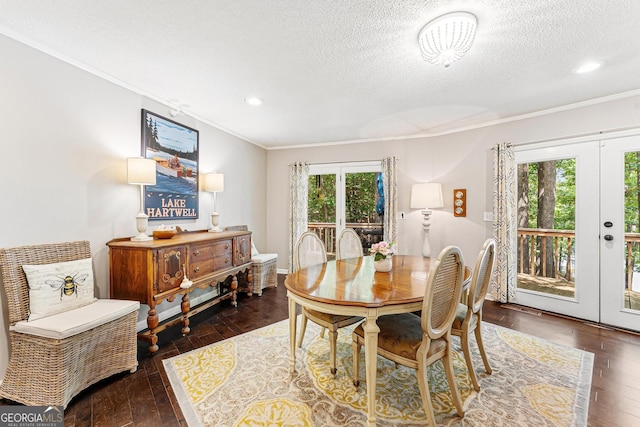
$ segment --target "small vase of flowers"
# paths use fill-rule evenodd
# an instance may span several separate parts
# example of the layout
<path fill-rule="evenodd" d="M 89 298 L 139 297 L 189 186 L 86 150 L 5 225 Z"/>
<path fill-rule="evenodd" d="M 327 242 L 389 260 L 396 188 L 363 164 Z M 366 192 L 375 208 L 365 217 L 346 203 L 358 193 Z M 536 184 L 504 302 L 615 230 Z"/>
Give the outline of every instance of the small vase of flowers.
<path fill-rule="evenodd" d="M 396 252 L 396 247 L 393 242 L 389 243 L 385 241 L 381 241 L 381 242 L 373 244 L 369 250 L 370 254 L 373 255 L 374 263 L 374 267 L 376 271 L 383 272 L 387 272 L 391 271 L 392 267 L 392 257 Z"/>

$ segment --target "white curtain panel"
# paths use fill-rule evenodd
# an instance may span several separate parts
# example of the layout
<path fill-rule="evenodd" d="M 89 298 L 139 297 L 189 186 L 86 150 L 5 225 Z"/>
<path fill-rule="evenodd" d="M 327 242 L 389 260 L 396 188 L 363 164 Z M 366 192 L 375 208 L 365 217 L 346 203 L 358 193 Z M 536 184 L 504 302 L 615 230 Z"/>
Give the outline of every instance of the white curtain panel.
<path fill-rule="evenodd" d="M 297 162 L 289 166 L 290 217 L 289 250 L 289 271 L 293 272 L 294 260 L 293 258 L 295 245 L 300 236 L 307 231 L 308 225 L 308 186 L 309 168 L 307 162 Z"/>
<path fill-rule="evenodd" d="M 516 172 L 514 151 L 511 144 L 502 142 L 494 146 L 493 210 L 494 218 L 493 227 L 494 237 L 496 241 L 496 261 L 490 287 L 492 297 L 495 301 L 504 302 L 514 302 L 516 298 L 517 274 L 517 262 L 516 258 L 517 238 L 516 205 Z"/>
<path fill-rule="evenodd" d="M 397 207 L 398 201 L 396 159 L 395 157 L 387 157 L 382 160 L 383 189 L 385 200 L 383 225 L 384 233 L 383 237 L 386 242 L 397 242 Z"/>

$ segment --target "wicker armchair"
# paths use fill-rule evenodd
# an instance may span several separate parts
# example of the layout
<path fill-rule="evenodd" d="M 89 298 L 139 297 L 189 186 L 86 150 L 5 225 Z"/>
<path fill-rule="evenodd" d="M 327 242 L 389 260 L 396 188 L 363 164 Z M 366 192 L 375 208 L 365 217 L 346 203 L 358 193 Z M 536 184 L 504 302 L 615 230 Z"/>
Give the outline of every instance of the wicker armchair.
<path fill-rule="evenodd" d="M 91 258 L 89 241 L 72 242 L 0 249 L 0 265 L 4 290 L 7 297 L 11 351 L 9 363 L 0 388 L 0 397 L 27 405 L 57 405 L 66 407 L 73 397 L 89 386 L 107 377 L 127 370 L 134 372 L 137 367 L 137 342 L 136 329 L 138 302 L 118 300 L 100 299 L 78 308 L 74 308 L 36 320 L 28 320 L 30 315 L 30 289 L 22 265 L 44 265 Z"/>

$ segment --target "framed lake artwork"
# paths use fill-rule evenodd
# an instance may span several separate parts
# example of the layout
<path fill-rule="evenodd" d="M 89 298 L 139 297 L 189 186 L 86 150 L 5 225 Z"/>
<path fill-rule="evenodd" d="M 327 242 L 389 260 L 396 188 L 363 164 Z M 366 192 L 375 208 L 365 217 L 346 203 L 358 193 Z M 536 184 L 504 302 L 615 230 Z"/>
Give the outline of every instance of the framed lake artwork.
<path fill-rule="evenodd" d="M 199 215 L 198 190 L 199 131 L 146 110 L 142 109 L 142 156 L 156 161 L 156 185 L 145 185 L 145 213 L 149 216 L 149 220 L 157 221 L 197 219 Z"/>

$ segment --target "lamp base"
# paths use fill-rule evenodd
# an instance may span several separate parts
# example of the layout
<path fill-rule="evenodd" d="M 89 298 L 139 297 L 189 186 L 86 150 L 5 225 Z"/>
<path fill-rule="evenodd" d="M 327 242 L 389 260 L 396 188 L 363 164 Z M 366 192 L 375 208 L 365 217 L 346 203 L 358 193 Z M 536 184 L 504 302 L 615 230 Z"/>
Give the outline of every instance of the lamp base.
<path fill-rule="evenodd" d="M 422 210 L 421 212 L 423 216 L 423 240 L 422 257 L 431 257 L 431 249 L 429 235 L 430 221 L 430 217 L 433 211 L 429 210 Z"/>
<path fill-rule="evenodd" d="M 146 231 L 148 226 L 148 215 L 140 211 L 136 216 L 136 227 L 139 234 L 129 239 L 132 241 L 146 241 L 153 240 L 153 237 L 146 235 Z"/>
<path fill-rule="evenodd" d="M 217 212 L 213 212 L 211 215 L 212 228 L 207 231 L 212 232 L 218 232 L 222 231 L 221 227 L 219 225 L 219 216 L 220 216 Z"/>
<path fill-rule="evenodd" d="M 132 241 L 148 241 L 153 240 L 153 236 L 149 236 L 143 233 L 141 233 L 135 236 L 130 239 Z"/>

